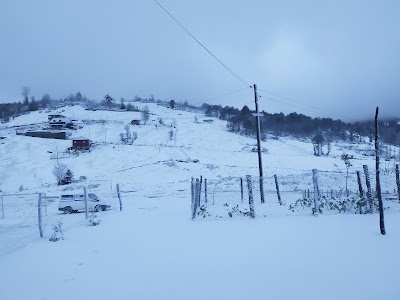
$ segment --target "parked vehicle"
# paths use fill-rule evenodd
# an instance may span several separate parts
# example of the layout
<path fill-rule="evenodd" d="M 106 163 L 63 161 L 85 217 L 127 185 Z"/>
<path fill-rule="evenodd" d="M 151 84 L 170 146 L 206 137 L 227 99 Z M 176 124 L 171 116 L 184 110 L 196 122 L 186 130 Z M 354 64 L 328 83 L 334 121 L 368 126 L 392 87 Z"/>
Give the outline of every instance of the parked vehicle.
<path fill-rule="evenodd" d="M 64 194 L 60 196 L 59 207 L 59 211 L 62 211 L 67 214 L 80 211 L 85 211 L 85 198 L 84 194 Z M 100 199 L 96 195 L 92 193 L 87 193 L 88 209 L 90 211 L 103 211 L 112 206 L 110 204 Z"/>

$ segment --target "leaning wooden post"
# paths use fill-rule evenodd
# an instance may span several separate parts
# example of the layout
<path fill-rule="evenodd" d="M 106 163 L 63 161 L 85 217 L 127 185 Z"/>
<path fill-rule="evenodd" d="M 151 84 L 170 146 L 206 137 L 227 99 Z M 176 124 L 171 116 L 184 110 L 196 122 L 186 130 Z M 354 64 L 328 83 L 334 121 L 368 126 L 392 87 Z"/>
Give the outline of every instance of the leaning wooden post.
<path fill-rule="evenodd" d="M 358 184 L 359 190 L 359 197 L 360 199 L 364 199 L 364 194 L 361 180 L 361 176 L 359 171 L 356 171 Z M 362 206 L 360 205 L 359 209 L 359 213 L 362 214 Z"/>
<path fill-rule="evenodd" d="M 43 234 L 42 221 L 42 208 L 41 210 L 42 202 L 42 195 L 40 192 L 38 195 L 38 222 L 40 237 L 43 238 Z"/>
<path fill-rule="evenodd" d="M 400 203 L 400 181 L 399 177 L 400 179 L 399 172 L 400 174 L 399 170 L 399 166 L 400 165 L 396 164 L 396 180 L 397 190 L 399 201 Z"/>
<path fill-rule="evenodd" d="M 379 152 L 379 142 L 378 138 L 379 138 L 378 117 L 379 108 L 377 107 L 376 106 L 375 123 L 375 147 L 376 169 L 376 189 L 378 200 L 379 211 L 380 219 L 380 231 L 382 235 L 385 235 L 384 216 L 383 208 L 383 204 L 381 192 L 380 177 L 380 172 L 379 159 L 380 161 Z"/>
<path fill-rule="evenodd" d="M 254 203 L 253 194 L 252 183 L 252 179 L 250 175 L 246 175 L 247 187 L 248 187 L 249 199 L 250 217 L 253 218 L 255 218 Z"/>
<path fill-rule="evenodd" d="M 197 209 L 200 205 L 200 195 L 199 197 L 200 191 L 200 181 L 197 177 L 196 179 L 195 188 L 195 199 L 194 214 L 196 214 L 197 210 Z"/>
<path fill-rule="evenodd" d="M 367 165 L 363 165 L 363 168 L 366 181 L 367 191 L 367 195 L 369 206 L 369 212 L 372 213 L 374 212 L 374 206 L 371 187 L 370 181 L 370 177 L 369 174 L 368 167 Z"/>
<path fill-rule="evenodd" d="M 123 209 L 122 201 L 121 198 L 120 193 L 119 184 L 116 185 L 118 200 L 119 198 L 120 210 L 121 212 Z"/>
<path fill-rule="evenodd" d="M 314 195 L 314 202 L 313 215 L 317 215 L 318 213 L 317 203 L 319 202 L 319 198 L 318 183 L 317 173 L 317 169 L 313 169 L 312 171 L 313 175 L 313 179 Z"/>
<path fill-rule="evenodd" d="M 359 197 L 362 198 L 364 194 L 361 180 L 360 171 L 356 171 L 358 183 L 359 191 Z"/>
<path fill-rule="evenodd" d="M 241 195 L 241 202 L 243 205 L 243 194 L 244 196 L 243 187 L 243 179 L 241 176 L 240 181 Z"/>
<path fill-rule="evenodd" d="M 275 174 L 274 173 L 275 184 L 277 193 L 278 201 L 279 205 L 282 205 L 281 197 L 278 183 L 277 175 Z"/>
<path fill-rule="evenodd" d="M 194 178 L 192 176 L 191 181 L 191 203 L 192 215 L 192 219 L 194 219 L 194 214 L 195 198 L 194 182 Z"/>

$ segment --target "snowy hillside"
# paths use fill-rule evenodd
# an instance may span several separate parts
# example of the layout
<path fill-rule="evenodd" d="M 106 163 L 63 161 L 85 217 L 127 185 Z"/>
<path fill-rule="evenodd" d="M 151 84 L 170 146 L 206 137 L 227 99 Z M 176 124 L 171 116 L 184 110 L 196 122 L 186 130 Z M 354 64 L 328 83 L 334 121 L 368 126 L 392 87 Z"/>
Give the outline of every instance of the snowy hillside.
<path fill-rule="evenodd" d="M 386 218 L 388 235 L 379 236 L 378 215 L 358 215 L 354 214 L 312 217 L 309 211 L 295 218 L 277 212 L 273 218 L 207 220 L 195 221 L 190 220 L 191 178 L 201 176 L 210 182 L 210 199 L 223 195 L 223 203 L 240 194 L 238 179 L 259 174 L 255 139 L 227 132 L 225 122 L 212 117 L 213 122 L 204 122 L 205 117 L 199 113 L 175 110 L 149 103 L 150 117 L 146 125 L 131 125 L 131 120 L 141 118 L 140 112 L 98 111 L 85 110 L 82 106 L 70 106 L 51 111 L 38 111 L 18 117 L 0 126 L 0 179 L 0 188 L 4 196 L 5 218 L 0 220 L 0 291 L 3 299 L 162 299 L 377 299 L 399 299 L 400 291 L 395 281 L 400 265 L 395 258 L 400 242 L 400 228 L 398 200 L 394 200 L 396 184 L 393 170 L 396 160 L 382 161 L 382 189 L 391 203 Z M 268 201 L 275 201 L 273 174 L 279 178 L 281 192 L 300 199 L 305 191 L 313 189 L 311 169 L 319 169 L 320 189 L 328 194 L 345 189 L 346 167 L 340 156 L 344 153 L 355 156 L 349 171 L 348 190 L 358 192 L 356 171 L 362 171 L 365 164 L 369 167 L 373 186 L 375 165 L 374 157 L 363 155 L 374 145 L 333 143 L 329 156 L 314 157 L 311 141 L 269 137 L 262 143 L 265 180 Z M 66 215 L 58 211 L 58 197 L 64 192 L 81 193 L 85 186 L 113 202 L 111 210 L 99 213 L 103 223 L 95 227 L 89 227 L 82 213 Z M 47 139 L 16 135 L 16 130 L 47 127 L 47 115 L 58 113 L 75 120 L 81 128 L 70 131 L 69 140 Z M 45 238 L 39 240 L 35 230 L 22 234 L 25 220 L 36 220 L 35 193 L 47 194 Z M 71 185 L 59 186 L 52 172 L 58 160 L 73 171 L 74 179 Z M 52 226 L 61 218 L 65 226 L 65 240 L 55 243 L 48 242 Z M 94 143 L 90 151 L 67 151 L 72 145 L 72 138 L 84 136 Z M 126 124 L 138 137 L 132 144 L 122 144 L 120 137 Z M 120 186 L 124 208 L 120 213 L 115 184 Z M 142 109 L 145 103 L 131 103 Z M 18 289 L 22 281 L 27 289 Z M 29 204 L 28 212 L 22 208 Z"/>
<path fill-rule="evenodd" d="M 195 124 L 195 114 L 182 111 L 177 111 L 153 104 L 149 104 L 150 112 L 150 120 L 146 125 L 130 126 L 131 130 L 137 132 L 139 138 L 131 145 L 122 145 L 119 136 L 132 119 L 140 118 L 140 112 L 88 111 L 80 106 L 74 106 L 47 112 L 34 112 L 17 118 L 2 126 L 0 135 L 7 138 L 1 141 L 1 168 L 8 171 L 0 174 L 0 188 L 5 192 L 16 192 L 21 184 L 27 190 L 37 192 L 50 192 L 59 190 L 51 173 L 56 162 L 54 158 L 58 150 L 59 161 L 67 165 L 74 172 L 75 177 L 86 176 L 88 180 L 103 179 L 122 184 L 140 184 L 141 188 L 153 187 L 153 170 L 157 169 L 159 176 L 156 183 L 163 185 L 171 180 L 175 182 L 188 181 L 191 176 L 218 177 L 253 175 L 258 175 L 257 154 L 251 150 L 257 146 L 254 139 L 227 132 L 225 127 L 227 123 L 214 118 L 212 123 L 202 122 L 203 116 L 197 115 L 199 121 Z M 351 170 L 360 170 L 365 163 L 373 171 L 374 161 L 371 157 L 365 157 L 345 148 L 344 144 L 334 144 L 330 155 L 326 157 L 314 157 L 311 141 L 303 142 L 289 138 L 267 139 L 262 146 L 268 150 L 263 159 L 266 175 L 278 174 L 280 177 L 291 176 L 315 169 L 328 171 L 346 170 L 339 156 L 344 152 L 356 156 Z M 47 122 L 47 114 L 60 113 L 77 120 L 84 127 L 72 132 L 71 138 L 81 136 L 91 139 L 95 144 L 90 153 L 82 153 L 78 156 L 66 153 L 66 149 L 72 145 L 70 140 L 43 139 L 14 135 L 18 126 L 30 124 L 43 125 Z M 372 149 L 372 145 L 356 145 L 360 149 Z M 155 127 L 161 117 L 166 125 Z M 173 130 L 173 139 L 169 138 L 169 130 Z M 194 159 L 200 160 L 197 164 L 189 162 Z M 298 189 L 305 183 L 300 181 Z"/>

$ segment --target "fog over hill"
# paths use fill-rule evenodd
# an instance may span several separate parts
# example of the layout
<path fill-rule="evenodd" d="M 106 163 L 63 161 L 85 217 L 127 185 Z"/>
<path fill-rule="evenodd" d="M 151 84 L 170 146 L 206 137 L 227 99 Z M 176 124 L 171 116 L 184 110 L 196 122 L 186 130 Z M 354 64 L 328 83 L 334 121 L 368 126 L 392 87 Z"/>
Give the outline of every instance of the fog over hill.
<path fill-rule="evenodd" d="M 92 99 L 101 99 L 107 92 L 117 98 L 138 96 L 146 99 L 152 93 L 157 98 L 182 102 L 186 100 L 197 105 L 204 103 L 241 107 L 254 101 L 251 88 L 231 96 L 222 96 L 257 83 L 261 96 L 260 109 L 270 113 L 290 113 L 294 111 L 314 117 L 329 117 L 346 121 L 358 121 L 372 116 L 376 106 L 381 106 L 381 117 L 399 117 L 399 82 L 400 22 L 397 13 L 400 9 L 399 1 L 336 1 L 329 3 L 314 1 L 269 1 L 253 0 L 245 2 L 218 1 L 184 2 L 176 0 L 159 1 L 190 33 L 246 83 L 240 81 L 223 67 L 170 18 L 168 14 L 153 1 L 140 1 L 121 0 L 116 3 L 98 0 L 57 2 L 47 0 L 36 2 L 24 0 L 3 2 L 0 11 L 0 34 L 2 38 L 0 52 L 0 102 L 22 101 L 20 90 L 22 86 L 29 86 L 37 99 L 47 92 L 54 98 L 66 97 L 70 91 L 80 91 Z"/>

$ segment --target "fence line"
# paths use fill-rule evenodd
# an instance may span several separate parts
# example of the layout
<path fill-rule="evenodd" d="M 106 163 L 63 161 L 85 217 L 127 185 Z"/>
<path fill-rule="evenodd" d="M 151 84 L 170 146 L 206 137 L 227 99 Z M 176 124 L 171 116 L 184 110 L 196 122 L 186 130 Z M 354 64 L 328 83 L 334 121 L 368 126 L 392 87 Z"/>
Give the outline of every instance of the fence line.
<path fill-rule="evenodd" d="M 61 221 L 64 231 L 68 231 L 70 228 L 87 223 L 87 211 L 95 211 L 95 203 L 86 204 L 87 208 L 83 213 L 69 214 L 59 211 L 58 201 L 60 197 L 49 197 L 44 193 L 28 193 L 6 194 L 1 193 L 1 202 L 0 237 L 0 255 L 8 253 L 25 246 L 34 240 L 41 238 L 49 238 L 53 232 L 53 225 L 57 224 Z M 97 194 L 104 199 L 112 199 L 111 208 L 120 211 L 122 210 L 122 203 L 121 192 L 117 183 L 117 192 L 112 192 L 108 190 L 105 192 L 100 189 L 91 191 Z M 86 194 L 84 190 L 79 191 L 61 192 L 64 194 Z M 85 202 L 87 203 L 87 196 Z M 119 205 L 117 203 L 117 198 Z"/>
<path fill-rule="evenodd" d="M 354 172 L 354 190 L 345 190 L 339 186 L 345 187 L 344 178 L 336 178 L 335 184 L 331 184 L 332 174 L 328 172 L 310 171 L 307 175 L 308 180 L 313 183 L 313 188 L 304 190 L 282 190 L 279 183 L 277 173 L 272 176 L 264 176 L 263 181 L 264 186 L 268 187 L 265 192 L 265 203 L 261 204 L 261 197 L 259 187 L 259 177 L 250 175 L 251 185 L 244 188 L 243 177 L 227 177 L 216 180 L 207 178 L 208 189 L 212 191 L 212 201 L 206 202 L 202 200 L 192 201 L 192 219 L 206 219 L 212 218 L 217 219 L 239 217 L 248 217 L 255 215 L 263 217 L 307 215 L 348 213 L 358 214 L 373 213 L 378 210 L 376 193 L 371 187 L 368 168 L 364 167 L 366 190 L 362 188 L 361 172 Z M 400 212 L 400 190 L 396 195 L 395 180 L 394 175 L 392 182 L 383 194 L 385 212 Z M 253 206 L 254 214 L 250 212 L 250 204 L 242 199 L 251 196 L 254 202 Z M 198 196 L 200 192 L 192 183 L 192 191 Z M 389 191 L 392 187 L 393 193 Z"/>

